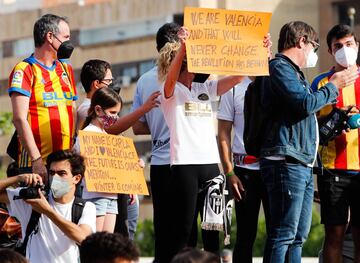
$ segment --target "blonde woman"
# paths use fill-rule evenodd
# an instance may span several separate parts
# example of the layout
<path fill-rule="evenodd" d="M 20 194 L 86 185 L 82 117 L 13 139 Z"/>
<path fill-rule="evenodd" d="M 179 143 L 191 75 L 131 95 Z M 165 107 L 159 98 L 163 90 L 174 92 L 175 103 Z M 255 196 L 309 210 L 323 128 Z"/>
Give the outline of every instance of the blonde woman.
<path fill-rule="evenodd" d="M 188 244 L 193 223 L 197 216 L 197 206 L 202 213 L 202 206 L 205 195 L 198 192 L 204 193 L 206 182 L 220 174 L 218 166 L 220 161 L 213 122 L 213 115 L 211 102 L 244 79 L 244 76 L 233 76 L 224 78 L 220 80 L 209 80 L 202 83 L 195 83 L 193 78 L 202 76 L 188 72 L 185 56 L 185 42 L 189 35 L 187 29 L 181 28 L 178 34 L 180 43 L 167 43 L 160 52 L 158 63 L 158 73 L 160 81 L 164 81 L 161 108 L 170 131 L 171 183 L 172 203 L 169 213 L 169 219 L 173 226 L 171 235 L 172 239 L 168 241 L 173 245 L 171 253 L 174 255 Z M 219 254 L 218 231 L 208 231 L 203 238 L 205 250 Z"/>

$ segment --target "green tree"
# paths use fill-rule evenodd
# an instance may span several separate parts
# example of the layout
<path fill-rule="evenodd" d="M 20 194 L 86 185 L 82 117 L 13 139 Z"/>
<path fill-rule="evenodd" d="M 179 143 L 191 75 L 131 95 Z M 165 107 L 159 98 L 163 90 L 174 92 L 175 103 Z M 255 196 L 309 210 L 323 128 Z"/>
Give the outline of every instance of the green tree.
<path fill-rule="evenodd" d="M 12 113 L 10 112 L 0 112 L 0 135 L 6 135 L 11 134 L 14 130 L 14 126 L 12 122 Z"/>
<path fill-rule="evenodd" d="M 316 209 L 313 209 L 312 216 L 312 222 L 310 232 L 306 242 L 305 243 L 303 249 L 303 257 L 317 257 L 318 253 L 322 246 L 324 236 L 324 232 L 323 227 L 320 223 L 320 216 Z M 137 232 L 135 237 L 135 241 L 138 245 L 140 249 L 142 256 L 154 256 L 154 237 L 153 224 L 151 220 L 146 220 L 139 223 L 138 226 Z M 266 239 L 266 232 L 265 219 L 262 214 L 259 219 L 258 225 L 257 236 L 254 244 L 253 253 L 254 257 L 262 257 Z M 229 246 L 225 246 L 228 248 L 233 249 L 235 244 L 236 238 L 236 222 L 235 211 L 233 214 L 231 230 L 231 242 Z M 202 249 L 202 241 L 200 227 L 200 217 L 198 220 L 198 247 Z M 223 242 L 223 232 L 220 235 L 221 248 L 224 248 Z"/>
<path fill-rule="evenodd" d="M 141 256 L 154 256 L 154 241 L 155 239 L 153 225 L 153 221 L 148 219 L 147 219 L 142 222 L 139 222 L 137 226 L 137 230 L 135 236 L 135 241 L 137 244 L 140 250 L 141 254 Z"/>

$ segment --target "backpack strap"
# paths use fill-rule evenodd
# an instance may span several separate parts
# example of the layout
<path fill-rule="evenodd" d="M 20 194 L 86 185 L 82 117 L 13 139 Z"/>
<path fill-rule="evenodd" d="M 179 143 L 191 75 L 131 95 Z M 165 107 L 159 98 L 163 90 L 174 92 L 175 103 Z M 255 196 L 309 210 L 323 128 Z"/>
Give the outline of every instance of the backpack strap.
<path fill-rule="evenodd" d="M 30 236 L 34 231 L 35 235 L 38 231 L 38 227 L 39 221 L 41 214 L 37 212 L 33 209 L 28 223 L 26 229 L 25 237 L 23 242 L 22 242 L 21 246 L 17 247 L 16 250 L 20 253 L 24 255 L 26 255 L 26 250 L 28 241 Z M 86 201 L 76 196 L 72 206 L 72 222 L 76 224 L 78 224 L 79 221 L 82 215 L 83 210 L 85 206 Z"/>
<path fill-rule="evenodd" d="M 41 214 L 37 212 L 34 210 L 33 209 L 28 223 L 26 229 L 25 237 L 23 242 L 22 242 L 21 246 L 16 249 L 19 252 L 24 255 L 26 255 L 26 250 L 28 241 L 31 234 L 35 231 L 36 234 L 38 230 L 38 225 Z"/>
<path fill-rule="evenodd" d="M 72 206 L 72 222 L 77 225 L 82 215 L 83 210 L 85 206 L 86 202 L 84 199 L 77 197 L 76 196 Z"/>
<path fill-rule="evenodd" d="M 34 64 L 31 58 L 32 56 L 29 57 L 24 59 L 23 62 L 24 62 L 30 65 L 31 70 L 32 74 L 32 82 L 31 84 L 33 88 L 35 84 L 35 74 L 34 70 L 33 65 Z"/>
<path fill-rule="evenodd" d="M 33 67 L 33 63 L 30 58 L 31 57 L 26 58 L 22 61 L 29 64 L 32 72 L 32 87 L 34 84 L 35 80 L 35 76 Z"/>
<path fill-rule="evenodd" d="M 235 122 L 235 118 L 236 114 L 235 109 L 235 90 L 236 90 L 235 86 L 232 88 L 233 92 L 233 108 L 234 112 L 233 117 L 233 124 Z"/>

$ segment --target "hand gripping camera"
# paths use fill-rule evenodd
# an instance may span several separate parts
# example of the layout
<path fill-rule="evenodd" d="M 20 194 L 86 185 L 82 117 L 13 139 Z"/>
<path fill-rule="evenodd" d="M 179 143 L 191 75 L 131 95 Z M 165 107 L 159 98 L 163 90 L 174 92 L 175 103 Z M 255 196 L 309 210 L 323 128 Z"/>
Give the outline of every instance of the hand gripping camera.
<path fill-rule="evenodd" d="M 343 130 L 348 129 L 355 129 L 360 127 L 360 114 L 356 114 L 348 117 L 348 113 L 351 111 L 351 107 L 348 111 L 344 111 L 337 108 L 334 108 L 330 114 L 321 120 L 319 121 L 319 125 L 320 145 L 327 145 L 329 141 L 334 139 L 337 136 L 341 134 Z"/>

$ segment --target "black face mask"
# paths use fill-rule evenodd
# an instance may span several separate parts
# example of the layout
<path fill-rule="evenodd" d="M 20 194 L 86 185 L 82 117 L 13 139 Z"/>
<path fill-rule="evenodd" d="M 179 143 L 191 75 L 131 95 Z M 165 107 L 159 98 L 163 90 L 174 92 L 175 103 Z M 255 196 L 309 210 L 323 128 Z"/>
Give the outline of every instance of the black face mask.
<path fill-rule="evenodd" d="M 207 80 L 210 75 L 211 74 L 195 73 L 195 78 L 194 76 L 193 82 L 202 83 L 203 83 Z"/>
<path fill-rule="evenodd" d="M 57 58 L 60 59 L 69 59 L 74 49 L 74 47 L 70 40 L 68 40 L 63 42 L 62 42 L 57 51 Z"/>
<path fill-rule="evenodd" d="M 116 92 L 119 93 L 121 88 L 120 85 L 116 85 L 112 84 L 108 86 L 110 87 L 108 88 L 110 88 Z"/>

